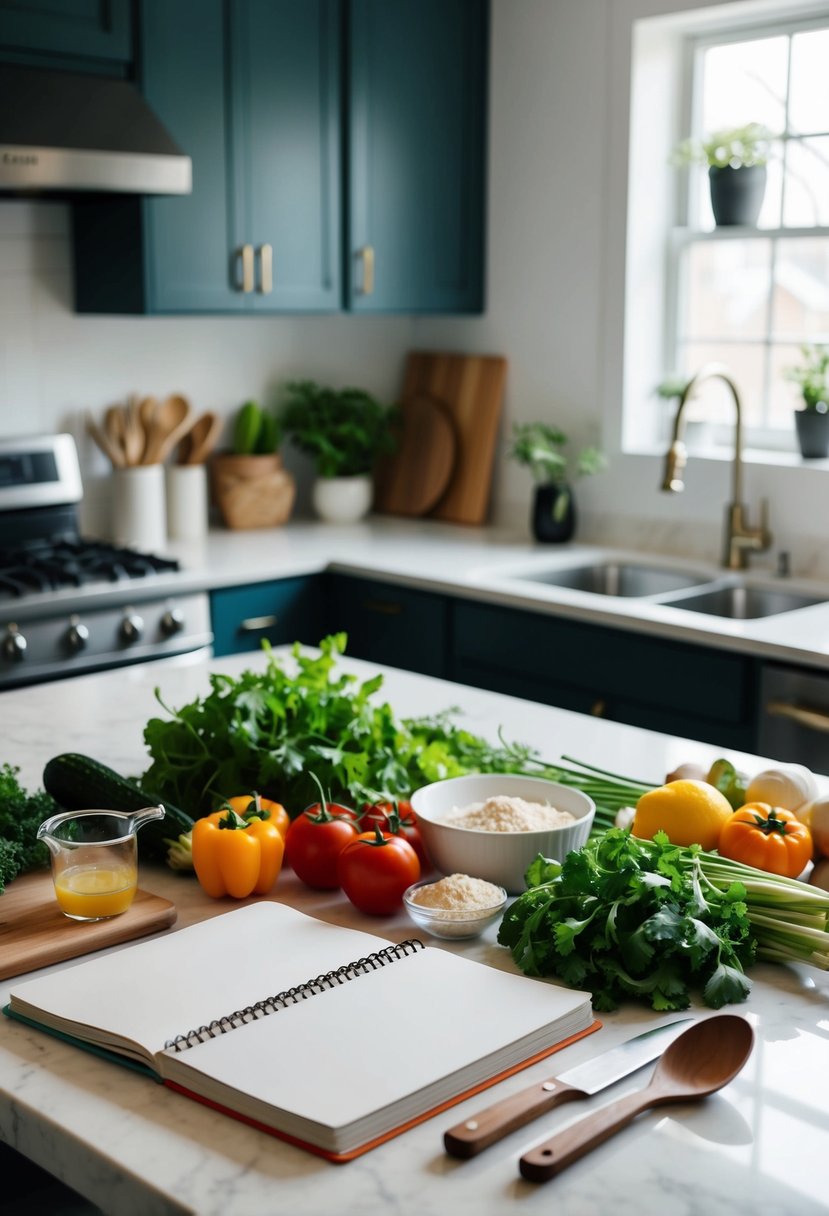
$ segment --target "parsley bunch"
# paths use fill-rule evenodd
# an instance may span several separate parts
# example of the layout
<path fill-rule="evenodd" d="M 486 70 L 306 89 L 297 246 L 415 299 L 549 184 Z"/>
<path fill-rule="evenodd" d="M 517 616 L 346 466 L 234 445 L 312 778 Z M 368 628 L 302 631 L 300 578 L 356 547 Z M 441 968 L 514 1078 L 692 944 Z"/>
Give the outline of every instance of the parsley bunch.
<path fill-rule="evenodd" d="M 37 840 L 36 833 L 41 823 L 58 811 L 57 803 L 47 794 L 42 792 L 30 794 L 20 785 L 18 778 L 19 769 L 7 763 L 0 766 L 0 894 L 7 884 L 22 872 L 48 864 L 48 850 L 42 842 Z"/>
<path fill-rule="evenodd" d="M 526 874 L 529 888 L 505 913 L 498 936 L 525 974 L 558 977 L 573 986 L 591 991 L 596 1011 L 613 1011 L 624 998 L 638 999 L 663 1012 L 688 1008 L 693 986 L 701 986 L 704 1003 L 714 1008 L 747 999 L 751 986 L 742 969 L 754 960 L 756 947 L 742 882 L 714 883 L 707 878 L 700 848 L 673 846 L 662 832 L 652 841 L 641 840 L 620 829 L 611 829 L 559 864 L 538 857 Z"/>

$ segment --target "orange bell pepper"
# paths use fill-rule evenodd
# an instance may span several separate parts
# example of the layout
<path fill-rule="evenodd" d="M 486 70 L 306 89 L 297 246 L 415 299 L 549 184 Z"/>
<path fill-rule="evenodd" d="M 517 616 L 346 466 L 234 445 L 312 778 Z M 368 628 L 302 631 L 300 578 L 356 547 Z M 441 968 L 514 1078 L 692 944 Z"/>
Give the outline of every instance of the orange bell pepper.
<path fill-rule="evenodd" d="M 207 894 L 216 898 L 228 895 L 234 898 L 244 898 L 252 894 L 266 894 L 272 887 L 280 871 L 284 853 L 284 839 L 275 821 L 264 811 L 246 818 L 228 806 L 195 822 L 192 833 L 192 851 L 193 865 L 200 884 Z"/>
<path fill-rule="evenodd" d="M 725 823 L 720 834 L 718 850 L 722 856 L 769 872 L 793 878 L 798 878 L 812 857 L 813 843 L 809 829 L 792 812 L 760 802 L 750 802 L 735 811 Z"/>

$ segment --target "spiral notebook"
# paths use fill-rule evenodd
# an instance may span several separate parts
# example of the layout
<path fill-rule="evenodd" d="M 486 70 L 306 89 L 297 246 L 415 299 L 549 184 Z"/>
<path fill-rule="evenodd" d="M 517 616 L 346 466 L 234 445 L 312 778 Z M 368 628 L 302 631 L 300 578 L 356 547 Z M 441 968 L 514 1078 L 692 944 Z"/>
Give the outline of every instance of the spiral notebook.
<path fill-rule="evenodd" d="M 412 939 L 396 945 L 374 935 L 321 922 L 280 903 L 260 902 L 21 984 L 11 992 L 7 1014 L 148 1072 L 191 1097 L 335 1161 L 345 1161 L 559 1048 L 594 1027 L 589 995 L 499 970 Z"/>

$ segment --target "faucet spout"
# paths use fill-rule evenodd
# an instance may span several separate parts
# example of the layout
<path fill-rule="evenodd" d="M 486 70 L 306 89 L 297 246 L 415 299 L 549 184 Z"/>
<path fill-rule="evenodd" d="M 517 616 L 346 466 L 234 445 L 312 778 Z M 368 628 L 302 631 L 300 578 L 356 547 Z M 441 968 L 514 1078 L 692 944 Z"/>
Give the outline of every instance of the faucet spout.
<path fill-rule="evenodd" d="M 773 541 L 767 526 L 767 507 L 763 504 L 760 528 L 751 528 L 748 523 L 748 513 L 743 500 L 743 427 L 741 399 L 729 369 L 725 364 L 709 363 L 696 372 L 687 383 L 681 395 L 674 420 L 671 444 L 666 455 L 662 489 L 669 492 L 678 492 L 684 488 L 682 473 L 688 457 L 683 439 L 686 404 L 697 387 L 705 381 L 715 378 L 722 380 L 730 390 L 735 406 L 734 449 L 732 464 L 732 499 L 727 508 L 726 517 L 725 549 L 723 563 L 728 569 L 741 569 L 747 566 L 749 553 L 767 550 Z"/>

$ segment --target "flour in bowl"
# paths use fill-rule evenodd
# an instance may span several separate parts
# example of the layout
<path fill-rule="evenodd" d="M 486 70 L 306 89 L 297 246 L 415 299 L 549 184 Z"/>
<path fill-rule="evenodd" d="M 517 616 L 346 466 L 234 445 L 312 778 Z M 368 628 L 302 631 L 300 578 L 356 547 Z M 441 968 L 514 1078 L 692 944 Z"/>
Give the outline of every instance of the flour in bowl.
<path fill-rule="evenodd" d="M 576 817 L 569 812 L 560 810 L 548 803 L 531 802 L 521 798 L 502 795 L 495 795 L 483 802 L 473 804 L 465 808 L 455 808 L 447 815 L 445 822 L 455 827 L 496 832 L 526 832 L 561 827 L 575 822 Z"/>

